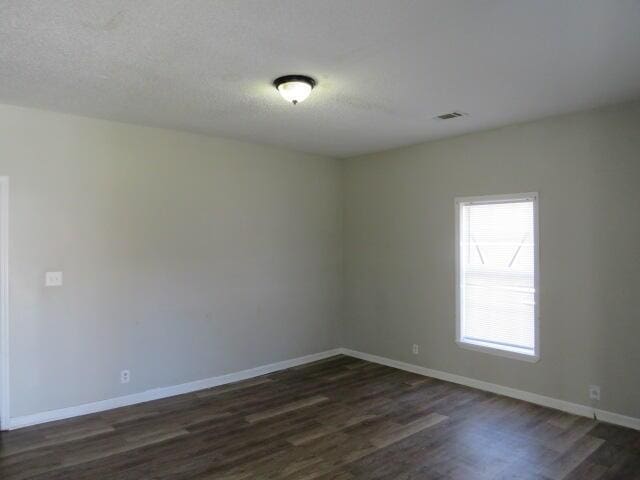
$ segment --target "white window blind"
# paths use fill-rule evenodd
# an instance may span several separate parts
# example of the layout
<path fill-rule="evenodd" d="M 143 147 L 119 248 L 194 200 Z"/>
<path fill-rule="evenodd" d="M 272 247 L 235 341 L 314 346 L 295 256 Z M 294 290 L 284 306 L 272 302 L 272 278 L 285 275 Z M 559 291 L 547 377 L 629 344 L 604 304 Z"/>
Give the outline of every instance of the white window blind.
<path fill-rule="evenodd" d="M 516 355 L 537 356 L 536 293 L 536 218 L 537 198 L 531 194 L 521 198 L 489 197 L 457 202 L 459 211 L 458 278 L 458 341 L 478 347 L 509 352 Z"/>

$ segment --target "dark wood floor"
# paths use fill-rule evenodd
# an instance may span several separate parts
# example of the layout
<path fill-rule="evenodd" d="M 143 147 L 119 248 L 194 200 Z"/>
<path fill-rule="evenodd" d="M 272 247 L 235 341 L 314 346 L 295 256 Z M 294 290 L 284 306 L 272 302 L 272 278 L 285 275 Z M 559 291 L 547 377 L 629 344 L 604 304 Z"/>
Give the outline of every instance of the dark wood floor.
<path fill-rule="evenodd" d="M 0 437 L 0 476 L 1 480 L 26 479 L 221 479 L 230 480 L 255 479 L 402 479 L 640 479 L 640 432 L 616 427 L 488 393 L 339 355 L 327 360 L 235 384 L 79 418 L 3 433 Z"/>

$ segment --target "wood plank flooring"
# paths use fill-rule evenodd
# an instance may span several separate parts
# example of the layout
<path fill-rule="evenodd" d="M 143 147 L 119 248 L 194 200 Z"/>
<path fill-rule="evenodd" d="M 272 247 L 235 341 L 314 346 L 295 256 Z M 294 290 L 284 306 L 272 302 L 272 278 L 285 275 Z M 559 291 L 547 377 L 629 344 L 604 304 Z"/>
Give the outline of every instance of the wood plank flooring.
<path fill-rule="evenodd" d="M 256 479 L 317 480 L 390 479 L 402 480 L 429 479 L 496 479 L 545 480 L 640 479 L 640 433 L 473 389 L 338 355 L 326 360 L 242 382 L 162 400 L 0 434 L 0 479 L 5 480 L 30 479 L 119 479 L 206 479 L 233 480 Z"/>

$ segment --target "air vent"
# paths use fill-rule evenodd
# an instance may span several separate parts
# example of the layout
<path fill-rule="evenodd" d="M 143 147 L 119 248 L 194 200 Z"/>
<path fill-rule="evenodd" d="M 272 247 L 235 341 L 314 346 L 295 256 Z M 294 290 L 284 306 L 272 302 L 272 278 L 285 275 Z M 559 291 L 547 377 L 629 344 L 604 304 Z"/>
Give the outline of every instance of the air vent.
<path fill-rule="evenodd" d="M 469 115 L 467 114 L 462 112 L 456 111 L 452 112 L 439 115 L 433 118 L 440 120 L 448 120 Z"/>

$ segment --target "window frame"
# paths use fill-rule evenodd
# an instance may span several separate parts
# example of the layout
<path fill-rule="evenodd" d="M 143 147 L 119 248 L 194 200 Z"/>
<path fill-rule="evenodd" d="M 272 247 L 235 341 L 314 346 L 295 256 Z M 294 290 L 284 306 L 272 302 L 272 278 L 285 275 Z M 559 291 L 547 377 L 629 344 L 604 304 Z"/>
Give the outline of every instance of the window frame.
<path fill-rule="evenodd" d="M 455 298 L 456 334 L 455 341 L 459 347 L 471 350 L 529 362 L 538 362 L 540 358 L 540 303 L 539 299 L 540 267 L 539 218 L 539 195 L 536 191 L 527 193 L 490 195 L 485 195 L 455 198 Z M 462 338 L 462 305 L 463 299 L 461 291 L 461 253 L 460 249 L 461 217 L 461 209 L 463 205 L 501 203 L 510 203 L 519 201 L 533 201 L 534 273 L 534 345 L 533 354 L 527 353 L 522 349 L 502 346 L 488 342 L 466 340 Z"/>

